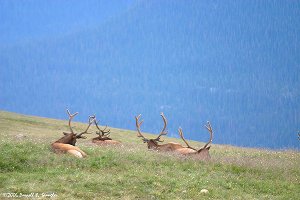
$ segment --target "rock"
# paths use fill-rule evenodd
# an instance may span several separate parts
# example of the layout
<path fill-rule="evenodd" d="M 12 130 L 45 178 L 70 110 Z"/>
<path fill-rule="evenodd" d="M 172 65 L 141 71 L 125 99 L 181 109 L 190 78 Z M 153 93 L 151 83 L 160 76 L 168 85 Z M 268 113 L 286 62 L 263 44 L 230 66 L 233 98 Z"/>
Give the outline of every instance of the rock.
<path fill-rule="evenodd" d="M 15 135 L 15 138 L 19 140 L 25 139 L 27 136 L 22 134 L 17 134 L 19 135 Z"/>
<path fill-rule="evenodd" d="M 203 189 L 199 192 L 202 194 L 206 194 L 210 192 L 206 189 Z"/>

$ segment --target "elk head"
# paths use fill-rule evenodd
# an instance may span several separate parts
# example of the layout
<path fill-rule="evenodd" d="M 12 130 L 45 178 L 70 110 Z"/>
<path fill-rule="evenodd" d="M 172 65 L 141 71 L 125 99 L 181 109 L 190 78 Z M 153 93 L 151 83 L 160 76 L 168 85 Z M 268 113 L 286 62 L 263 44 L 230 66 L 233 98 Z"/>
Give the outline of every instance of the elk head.
<path fill-rule="evenodd" d="M 100 128 L 96 119 L 95 118 L 94 124 L 95 122 L 96 128 L 99 130 L 95 133 L 99 136 L 97 137 L 92 139 L 92 142 L 98 145 L 118 145 L 122 143 L 116 140 L 111 139 L 110 136 L 110 129 L 107 130 L 107 126 L 106 125 L 104 129 L 102 129 Z"/>
<path fill-rule="evenodd" d="M 67 114 L 69 115 L 69 119 L 68 126 L 69 124 L 70 133 L 64 132 L 62 133 L 65 135 L 54 143 L 58 143 L 69 144 L 75 146 L 77 139 L 83 138 L 84 140 L 86 137 L 82 135 L 87 134 L 87 132 L 91 125 L 94 121 L 95 120 L 95 116 L 90 116 L 88 121 L 88 125 L 86 129 L 83 132 L 79 133 L 75 133 L 72 128 L 71 123 L 71 122 L 73 119 L 78 113 L 78 112 L 71 114 L 67 108 Z"/>
<path fill-rule="evenodd" d="M 139 122 L 141 115 L 141 114 L 135 117 L 136 121 L 136 127 L 138 132 L 137 135 L 139 137 L 141 137 L 144 143 L 147 143 L 148 147 L 148 149 L 157 149 L 159 146 L 158 142 L 164 142 L 159 138 L 163 135 L 166 135 L 167 133 L 166 129 L 167 123 L 167 121 L 163 113 L 160 114 L 163 120 L 164 124 L 164 126 L 160 133 L 157 137 L 158 138 L 153 139 L 149 139 L 143 136 L 140 130 L 140 126 L 142 125 L 143 121 L 143 120 Z"/>
<path fill-rule="evenodd" d="M 113 140 L 110 137 L 110 129 L 106 130 L 107 128 L 107 124 L 104 129 L 100 129 L 100 128 L 96 119 L 96 117 L 94 122 L 96 126 L 96 128 L 100 131 L 96 131 L 96 133 L 98 136 L 97 138 L 93 138 L 95 139 L 103 141 L 106 140 Z"/>
<path fill-rule="evenodd" d="M 203 160 L 210 159 L 210 156 L 209 151 L 211 146 L 208 145 L 212 142 L 213 136 L 213 131 L 210 123 L 209 120 L 205 126 L 205 128 L 209 131 L 210 135 L 210 138 L 208 142 L 204 145 L 205 146 L 199 149 L 196 149 L 190 146 L 184 138 L 182 129 L 180 128 L 178 129 L 180 137 L 184 141 L 187 146 L 188 147 L 179 150 L 180 153 L 186 155 L 193 155 L 198 158 Z"/>

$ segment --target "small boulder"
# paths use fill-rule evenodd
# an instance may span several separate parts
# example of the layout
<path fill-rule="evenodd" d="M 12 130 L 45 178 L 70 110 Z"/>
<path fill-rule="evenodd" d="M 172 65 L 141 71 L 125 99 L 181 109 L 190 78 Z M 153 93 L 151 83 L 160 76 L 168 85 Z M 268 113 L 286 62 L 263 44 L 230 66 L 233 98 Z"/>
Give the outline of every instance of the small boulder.
<path fill-rule="evenodd" d="M 210 192 L 206 189 L 203 189 L 199 192 L 202 194 L 206 194 Z"/>
<path fill-rule="evenodd" d="M 26 138 L 27 136 L 23 134 L 19 134 L 15 135 L 15 137 L 17 140 L 21 140 Z"/>

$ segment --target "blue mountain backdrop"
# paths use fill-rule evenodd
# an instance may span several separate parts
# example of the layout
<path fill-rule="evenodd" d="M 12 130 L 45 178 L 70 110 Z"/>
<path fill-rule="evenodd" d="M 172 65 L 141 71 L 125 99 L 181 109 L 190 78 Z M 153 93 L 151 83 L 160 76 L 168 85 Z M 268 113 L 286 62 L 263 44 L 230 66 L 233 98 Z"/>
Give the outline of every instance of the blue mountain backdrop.
<path fill-rule="evenodd" d="M 233 1 L 216 1 L 180 0 L 166 1 L 152 0 L 96 1 L 56 0 L 46 1 L 30 0 L 26 1 L 2 0 L 0 4 L 0 109 L 26 114 L 63 119 L 68 118 L 64 109 L 69 108 L 72 112 L 79 111 L 77 121 L 86 121 L 89 114 L 96 114 L 102 125 L 135 130 L 134 116 L 141 113 L 144 120 L 142 130 L 146 132 L 158 133 L 162 127 L 162 121 L 159 115 L 163 111 L 168 120 L 169 136 L 178 137 L 177 130 L 179 126 L 183 128 L 186 138 L 201 141 L 208 141 L 209 135 L 203 127 L 208 119 L 211 123 L 215 131 L 214 143 L 251 147 L 282 149 L 290 148 L 299 149 L 297 134 L 300 129 L 300 7 L 300 1 L 261 1 L 257 0 Z"/>

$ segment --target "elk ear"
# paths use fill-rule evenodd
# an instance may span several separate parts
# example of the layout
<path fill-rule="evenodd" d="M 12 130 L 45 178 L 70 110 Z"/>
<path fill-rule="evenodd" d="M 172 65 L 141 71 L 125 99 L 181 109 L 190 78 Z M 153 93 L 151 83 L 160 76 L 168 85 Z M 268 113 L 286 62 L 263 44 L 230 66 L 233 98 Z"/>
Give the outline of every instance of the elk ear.
<path fill-rule="evenodd" d="M 210 146 L 205 149 L 209 150 L 211 146 Z"/>
<path fill-rule="evenodd" d="M 69 134 L 70 133 L 63 132 L 63 133 L 65 136 Z"/>

